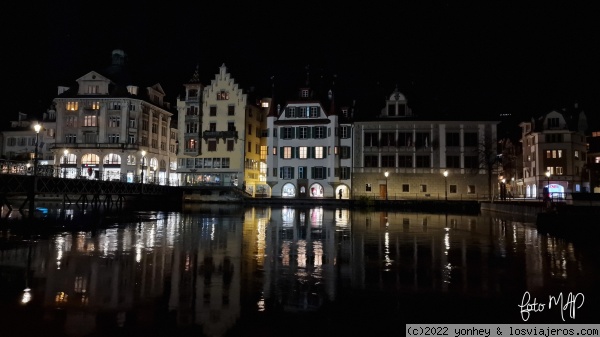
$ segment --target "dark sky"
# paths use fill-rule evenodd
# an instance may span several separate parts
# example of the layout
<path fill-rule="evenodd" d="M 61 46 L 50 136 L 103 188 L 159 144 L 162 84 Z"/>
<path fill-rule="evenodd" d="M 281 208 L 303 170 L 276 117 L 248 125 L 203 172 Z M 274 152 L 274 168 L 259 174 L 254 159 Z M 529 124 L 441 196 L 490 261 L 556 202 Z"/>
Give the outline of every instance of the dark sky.
<path fill-rule="evenodd" d="M 397 87 L 407 96 L 414 112 L 420 115 L 437 114 L 493 118 L 501 112 L 509 112 L 523 120 L 529 120 L 531 115 L 577 103 L 585 108 L 588 118 L 594 120 L 600 108 L 600 24 L 592 7 L 579 6 L 567 1 L 560 4 L 549 2 L 528 5 L 524 2 L 493 1 L 432 3 L 417 0 L 408 4 L 398 0 L 393 4 L 338 2 L 330 5 L 308 2 L 281 2 L 275 6 L 258 2 L 198 2 L 186 5 L 140 1 L 105 2 L 94 4 L 61 0 L 34 5 L 29 2 L 19 3 L 7 13 L 12 23 L 4 28 L 3 74 L 8 74 L 7 108 L 3 110 L 2 121 L 14 119 L 19 111 L 39 116 L 49 107 L 59 85 L 71 85 L 76 78 L 109 65 L 112 49 L 122 49 L 127 53 L 129 65 L 142 85 L 160 83 L 173 103 L 199 63 L 202 83 L 208 84 L 223 62 L 243 88 L 255 87 L 260 92 L 269 93 L 272 75 L 280 98 L 305 79 L 307 65 L 312 78 L 335 83 L 340 100 L 356 99 L 359 114 L 370 114 L 383 108 L 383 99 Z"/>

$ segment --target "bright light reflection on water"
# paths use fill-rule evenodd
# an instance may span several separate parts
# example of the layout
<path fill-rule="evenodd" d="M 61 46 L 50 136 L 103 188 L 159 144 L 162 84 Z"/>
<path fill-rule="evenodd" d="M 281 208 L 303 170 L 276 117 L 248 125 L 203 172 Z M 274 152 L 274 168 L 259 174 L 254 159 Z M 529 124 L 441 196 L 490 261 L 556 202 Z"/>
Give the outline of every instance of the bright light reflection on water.
<path fill-rule="evenodd" d="M 328 326 L 323 332 L 358 332 L 366 320 L 386 324 L 458 322 L 503 322 L 522 323 L 518 308 L 525 290 L 540 299 L 563 293 L 584 293 L 587 304 L 598 300 L 596 287 L 600 278 L 600 266 L 597 262 L 597 248 L 539 234 L 532 222 L 514 220 L 499 214 L 466 215 L 392 212 L 369 212 L 317 207 L 297 208 L 247 207 L 211 205 L 183 213 L 153 213 L 134 223 L 125 223 L 92 232 L 61 232 L 27 245 L 15 236 L 2 235 L 4 245 L 0 253 L 1 286 L 8 295 L 0 298 L 5 308 L 14 305 L 45 313 L 41 315 L 27 315 L 27 311 L 8 311 L 3 319 L 28 321 L 19 335 L 43 331 L 51 321 L 53 329 L 75 335 L 109 335 L 129 329 L 146 332 L 147 336 L 194 331 L 213 336 L 234 335 L 250 336 L 271 331 L 273 335 L 301 335 L 307 322 Z M 548 311 L 538 316 L 543 323 L 559 323 L 560 313 Z M 585 313 L 596 309 L 584 306 L 576 323 L 586 318 Z"/>

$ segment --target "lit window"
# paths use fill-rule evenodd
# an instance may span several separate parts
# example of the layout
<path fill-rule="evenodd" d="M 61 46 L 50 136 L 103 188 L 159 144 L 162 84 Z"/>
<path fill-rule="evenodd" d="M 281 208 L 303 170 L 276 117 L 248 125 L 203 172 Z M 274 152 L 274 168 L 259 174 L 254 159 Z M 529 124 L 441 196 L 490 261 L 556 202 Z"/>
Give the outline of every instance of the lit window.
<path fill-rule="evenodd" d="M 309 148 L 305 147 L 299 147 L 299 158 L 304 159 L 308 158 L 307 157 L 307 149 Z"/>
<path fill-rule="evenodd" d="M 292 147 L 284 147 L 283 150 L 284 150 L 283 157 L 285 159 L 291 159 L 292 157 Z"/>
<path fill-rule="evenodd" d="M 320 159 L 324 158 L 323 157 L 323 147 L 315 147 L 315 158 Z"/>

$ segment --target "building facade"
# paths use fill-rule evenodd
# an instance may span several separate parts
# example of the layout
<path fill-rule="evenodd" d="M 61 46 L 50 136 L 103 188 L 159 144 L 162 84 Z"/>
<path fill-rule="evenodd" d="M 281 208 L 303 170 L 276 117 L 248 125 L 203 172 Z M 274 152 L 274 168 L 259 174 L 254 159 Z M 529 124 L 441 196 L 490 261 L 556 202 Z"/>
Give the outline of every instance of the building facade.
<path fill-rule="evenodd" d="M 523 170 L 525 197 L 540 198 L 549 193 L 552 198 L 567 198 L 570 193 L 577 192 L 590 191 L 590 180 L 583 177 L 587 158 L 587 143 L 585 133 L 587 125 L 585 113 L 576 105 L 572 108 L 559 111 L 551 111 L 530 122 L 524 122 L 520 124 L 522 130 L 523 162 Z"/>
<path fill-rule="evenodd" d="M 91 71 L 77 79 L 74 87 L 59 87 L 58 95 L 54 100 L 56 111 L 56 141 L 51 147 L 55 160 L 55 165 L 60 168 L 60 175 L 66 178 L 99 179 L 104 180 L 177 185 L 175 143 L 177 139 L 177 129 L 172 127 L 172 112 L 170 106 L 165 100 L 165 93 L 159 83 L 148 87 L 142 87 L 133 84 L 127 73 L 125 65 L 125 54 L 121 49 L 112 52 L 112 64 L 101 72 Z"/>
<path fill-rule="evenodd" d="M 349 122 L 341 123 L 335 108 L 332 90 L 329 91 L 327 99 L 321 100 L 315 98 L 316 94 L 308 85 L 299 89 L 297 100 L 288 101 L 282 109 L 273 109 L 267 118 L 267 164 L 268 170 L 267 183 L 271 186 L 272 196 L 286 198 L 350 198 L 351 185 L 351 161 L 352 128 Z"/>
<path fill-rule="evenodd" d="M 177 100 L 180 134 L 179 143 L 182 144 L 178 156 L 178 170 L 183 186 L 211 185 L 238 186 L 251 195 L 259 194 L 263 196 L 269 195 L 268 187 L 265 183 L 266 165 L 264 158 L 267 154 L 261 144 L 266 114 L 269 108 L 270 99 L 264 99 L 256 102 L 252 101 L 251 94 L 245 93 L 227 70 L 226 66 L 222 65 L 212 82 L 205 87 L 201 85 L 196 72 L 191 81 L 185 85 L 186 96 Z"/>
<path fill-rule="evenodd" d="M 489 196 L 489 175 L 484 163 L 484 152 L 496 153 L 497 121 L 463 121 L 429 120 L 417 118 L 407 104 L 405 96 L 396 89 L 387 99 L 384 107 L 376 117 L 354 122 L 353 139 L 354 165 L 352 175 L 352 194 L 354 198 L 392 199 L 401 199 L 444 198 L 457 200 Z M 482 147 L 489 147 L 486 152 Z"/>

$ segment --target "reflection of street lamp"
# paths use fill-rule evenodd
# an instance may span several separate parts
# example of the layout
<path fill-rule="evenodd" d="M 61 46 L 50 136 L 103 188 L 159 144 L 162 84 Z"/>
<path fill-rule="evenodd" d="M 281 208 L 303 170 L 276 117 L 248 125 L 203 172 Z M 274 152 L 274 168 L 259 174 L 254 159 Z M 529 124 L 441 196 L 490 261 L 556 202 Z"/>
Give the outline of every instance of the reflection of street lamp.
<path fill-rule="evenodd" d="M 35 147 L 34 158 L 34 176 L 37 176 L 38 156 L 38 149 L 39 133 L 41 129 L 41 125 L 40 124 L 36 124 L 34 127 L 34 129 L 36 133 Z"/>
<path fill-rule="evenodd" d="M 549 179 L 551 174 L 550 171 L 547 171 L 546 174 L 547 180 L 547 184 L 548 196 L 550 199 L 550 190 Z"/>
<path fill-rule="evenodd" d="M 447 181 L 448 171 L 446 170 L 445 169 L 443 173 L 445 184 L 445 201 L 447 201 Z"/>
<path fill-rule="evenodd" d="M 146 151 L 144 150 L 143 149 L 141 153 L 142 155 L 142 160 L 141 167 L 142 165 L 141 178 L 141 182 L 143 185 L 144 181 L 144 177 L 145 161 Z"/>
<path fill-rule="evenodd" d="M 388 181 L 387 179 L 389 175 L 389 172 L 387 171 L 385 171 L 384 175 L 386 179 L 385 190 L 385 195 L 387 201 L 388 199 Z"/>
<path fill-rule="evenodd" d="M 66 148 L 64 151 L 63 169 L 63 178 L 66 178 L 66 166 L 68 158 L 68 154 L 69 152 Z"/>

